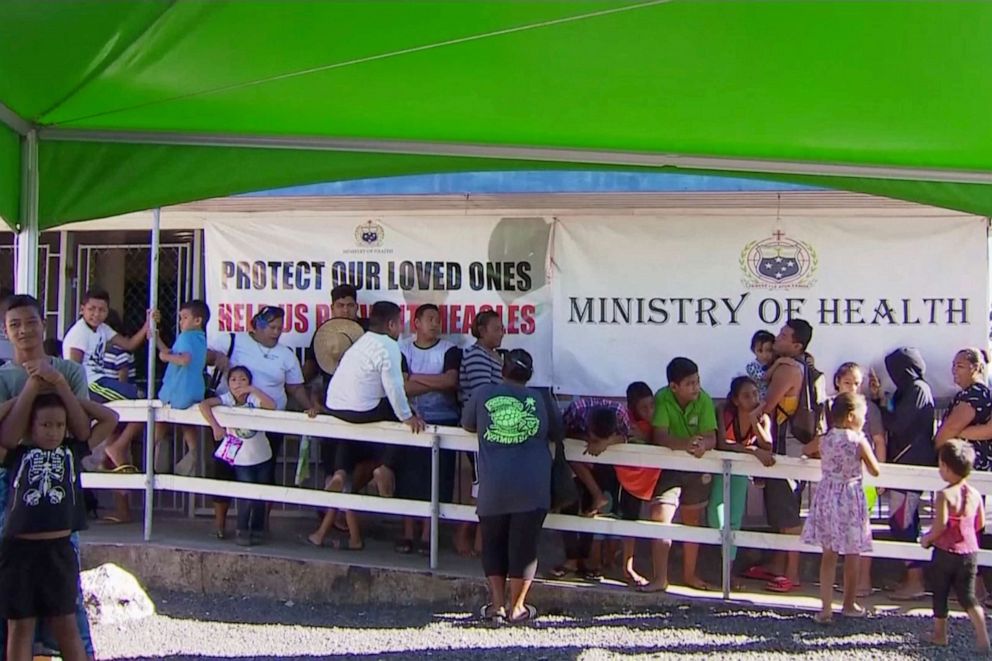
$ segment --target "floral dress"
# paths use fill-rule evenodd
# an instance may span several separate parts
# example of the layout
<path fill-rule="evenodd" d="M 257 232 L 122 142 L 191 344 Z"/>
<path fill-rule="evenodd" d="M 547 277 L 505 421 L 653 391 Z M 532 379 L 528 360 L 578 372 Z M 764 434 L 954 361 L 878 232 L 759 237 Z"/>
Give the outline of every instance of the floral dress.
<path fill-rule="evenodd" d="M 817 545 L 842 555 L 864 553 L 873 550 L 868 509 L 862 481 L 862 463 L 859 443 L 864 437 L 863 432 L 844 429 L 832 429 L 823 438 L 821 444 L 821 462 L 822 478 L 816 489 L 809 515 L 804 527 L 801 538 L 804 543 Z"/>

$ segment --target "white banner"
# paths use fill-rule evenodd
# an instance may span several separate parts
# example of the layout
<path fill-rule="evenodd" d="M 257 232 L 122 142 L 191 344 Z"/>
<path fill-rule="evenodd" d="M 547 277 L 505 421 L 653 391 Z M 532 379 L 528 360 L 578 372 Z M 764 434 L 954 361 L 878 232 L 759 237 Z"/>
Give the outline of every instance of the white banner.
<path fill-rule="evenodd" d="M 368 306 L 386 299 L 403 307 L 405 332 L 409 334 L 416 307 L 430 302 L 440 307 L 443 333 L 464 345 L 474 342 L 469 333 L 477 312 L 493 308 L 501 314 L 506 328 L 504 348 L 525 348 L 535 356 L 535 385 L 550 384 L 551 331 L 550 292 L 546 277 L 551 221 L 542 217 L 458 216 L 369 217 L 363 216 L 294 217 L 292 223 L 272 222 L 263 214 L 246 214 L 233 219 L 211 219 L 205 230 L 207 300 L 213 313 L 208 333 L 243 331 L 261 305 L 280 305 L 288 311 L 283 342 L 291 346 L 308 346 L 314 330 L 330 316 L 330 291 L 339 284 L 350 283 L 357 287 L 361 316 L 367 316 Z"/>
<path fill-rule="evenodd" d="M 884 355 L 900 346 L 918 346 L 928 363 L 930 381 L 939 396 L 953 391 L 949 365 L 957 348 L 986 345 L 988 334 L 988 245 L 985 219 L 970 217 L 815 217 L 735 216 L 722 209 L 715 213 L 687 212 L 647 216 L 558 218 L 553 256 L 555 385 L 560 392 L 622 395 L 628 382 L 642 379 L 655 388 L 666 384 L 665 365 L 675 356 L 686 356 L 699 363 L 703 386 L 714 397 L 725 397 L 730 380 L 752 360 L 749 344 L 753 333 L 763 328 L 775 333 L 790 316 L 806 319 L 815 329 L 810 349 L 819 368 L 830 376 L 841 362 L 852 360 L 873 367 L 885 381 Z"/>

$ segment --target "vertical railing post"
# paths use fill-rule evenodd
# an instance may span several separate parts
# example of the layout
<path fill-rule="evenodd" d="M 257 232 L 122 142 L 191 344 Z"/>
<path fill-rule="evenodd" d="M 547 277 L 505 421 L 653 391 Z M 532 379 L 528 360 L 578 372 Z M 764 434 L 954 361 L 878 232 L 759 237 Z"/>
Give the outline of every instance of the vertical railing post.
<path fill-rule="evenodd" d="M 721 530 L 722 586 L 723 599 L 727 601 L 730 597 L 731 582 L 733 533 L 731 525 L 731 494 L 732 462 L 725 458 L 722 462 L 722 500 L 723 514 Z"/>
<path fill-rule="evenodd" d="M 431 503 L 430 526 L 430 569 L 435 570 L 438 566 L 440 492 L 440 435 L 435 426 L 435 431 L 432 437 L 431 454 Z"/>
<path fill-rule="evenodd" d="M 149 321 L 149 330 L 147 339 L 148 377 L 147 399 L 148 403 L 145 442 L 145 476 L 144 523 L 144 541 L 151 541 L 154 495 L 155 424 L 156 412 L 153 404 L 156 394 L 157 337 L 158 325 L 153 317 Z M 156 208 L 153 212 L 153 221 L 151 233 L 149 276 L 149 310 L 156 310 L 158 305 L 160 229 L 160 209 Z"/>

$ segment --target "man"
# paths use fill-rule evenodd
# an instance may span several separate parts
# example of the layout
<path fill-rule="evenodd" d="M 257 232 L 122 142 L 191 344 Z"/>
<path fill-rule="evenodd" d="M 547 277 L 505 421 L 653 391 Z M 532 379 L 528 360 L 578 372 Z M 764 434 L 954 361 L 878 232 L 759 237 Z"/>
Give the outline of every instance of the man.
<path fill-rule="evenodd" d="M 358 319 L 357 289 L 349 284 L 341 284 L 331 290 L 331 319 L 346 319 L 358 322 L 367 330 L 367 321 Z M 303 370 L 304 377 L 308 385 L 320 381 L 319 399 L 321 403 L 326 402 L 327 392 L 333 375 L 322 370 L 317 360 L 313 339 L 305 352 Z M 320 458 L 325 477 L 325 490 L 340 490 L 340 488 L 331 489 L 331 483 L 335 470 L 334 464 L 337 439 L 323 439 L 319 441 L 320 451 Z"/>
<path fill-rule="evenodd" d="M 789 420 L 798 410 L 809 358 L 807 351 L 813 335 L 813 328 L 803 319 L 790 319 L 781 329 L 774 342 L 773 349 L 778 359 L 773 367 L 765 401 L 754 413 L 756 420 L 766 413 L 773 422 L 772 434 L 776 454 L 801 456 L 801 444 L 788 434 Z M 794 480 L 766 479 L 763 493 L 768 526 L 782 534 L 799 535 L 803 529 L 800 516 L 801 486 Z M 790 592 L 800 587 L 799 566 L 799 551 L 775 552 L 769 567 L 753 566 L 744 573 L 746 578 L 768 581 L 766 589 L 777 592 Z"/>
<path fill-rule="evenodd" d="M 462 351 L 450 341 L 441 338 L 441 320 L 438 306 L 426 303 L 417 308 L 414 320 L 415 337 L 400 342 L 400 351 L 408 366 L 408 375 L 405 388 L 411 404 L 428 425 L 458 426 L 460 422 L 460 411 L 457 399 L 457 392 Z M 397 491 L 401 497 L 418 500 L 430 500 L 431 472 L 431 451 L 426 448 L 407 448 L 404 452 L 403 468 L 397 476 Z M 421 553 L 429 552 L 429 520 L 423 521 L 420 539 L 415 537 L 415 518 L 404 517 L 404 536 L 396 545 L 396 552 L 407 553 L 416 550 Z M 455 451 L 441 450 L 439 463 L 440 471 L 439 492 L 442 499 L 448 502 L 454 489 Z"/>
<path fill-rule="evenodd" d="M 710 396 L 701 388 L 698 366 L 689 358 L 677 357 L 670 362 L 665 371 L 669 385 L 657 393 L 653 423 L 653 443 L 678 451 L 685 451 L 698 458 L 717 446 L 717 427 L 715 406 Z M 705 526 L 705 510 L 708 503 L 712 476 L 703 473 L 665 469 L 656 486 L 651 519 L 670 524 L 678 510 L 681 514 L 682 523 L 691 526 Z M 655 578 L 641 590 L 651 592 L 668 590 L 667 572 L 668 557 L 672 542 L 668 540 L 652 540 L 651 546 Z M 683 546 L 683 578 L 686 585 L 699 590 L 709 590 L 713 588 L 697 576 L 698 544 L 685 542 Z"/>
<path fill-rule="evenodd" d="M 25 387 L 29 377 L 37 375 L 59 394 L 67 406 L 69 432 L 78 440 L 87 440 L 90 435 L 90 420 L 78 402 L 78 398 L 88 398 L 89 390 L 84 368 L 75 362 L 46 356 L 44 349 L 44 314 L 40 303 L 33 297 L 25 295 L 9 297 L 4 318 L 6 333 L 13 346 L 13 359 L 0 368 L 0 404 L 17 398 L 14 406 L 0 427 L 0 433 L 23 437 L 28 427 L 32 407 L 39 390 Z M 77 623 L 87 656 L 94 659 L 94 652 L 81 592 L 77 601 Z M 6 510 L 8 493 L 8 477 L 6 469 L 0 468 L 0 532 L 3 527 L 2 518 Z M 6 622 L 0 622 L 0 649 L 6 649 Z M 51 635 L 42 636 L 42 644 L 49 648 L 56 647 Z M 73 534 L 72 541 L 78 556 L 78 535 Z"/>
<path fill-rule="evenodd" d="M 405 390 L 405 383 L 402 371 L 402 356 L 398 343 L 401 330 L 401 308 L 392 302 L 377 302 L 372 307 L 369 322 L 369 330 L 344 355 L 328 390 L 326 404 L 330 414 L 345 421 L 358 424 L 387 421 L 399 421 L 409 426 L 414 433 L 422 432 L 427 425 L 411 408 Z M 392 497 L 395 486 L 395 472 L 396 446 L 387 446 L 380 450 L 381 464 L 373 473 L 379 495 Z M 336 462 L 339 470 L 342 462 Z"/>

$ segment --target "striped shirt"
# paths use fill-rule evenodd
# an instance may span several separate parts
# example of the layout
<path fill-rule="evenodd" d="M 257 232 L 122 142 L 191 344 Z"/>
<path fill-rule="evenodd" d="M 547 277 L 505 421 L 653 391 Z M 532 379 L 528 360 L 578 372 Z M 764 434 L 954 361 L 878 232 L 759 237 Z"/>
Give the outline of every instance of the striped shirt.
<path fill-rule="evenodd" d="M 127 368 L 127 381 L 132 382 L 136 379 L 137 373 L 133 354 L 113 345 L 109 345 L 105 350 L 101 364 L 97 370 L 101 377 L 108 377 L 119 381 L 119 374 L 122 369 Z"/>
<path fill-rule="evenodd" d="M 477 343 L 471 346 L 464 351 L 459 373 L 459 399 L 463 404 L 468 401 L 474 391 L 481 386 L 498 384 L 502 382 L 502 359 Z"/>

